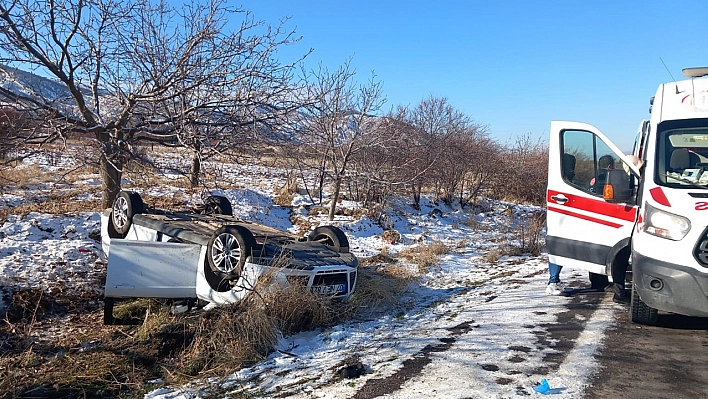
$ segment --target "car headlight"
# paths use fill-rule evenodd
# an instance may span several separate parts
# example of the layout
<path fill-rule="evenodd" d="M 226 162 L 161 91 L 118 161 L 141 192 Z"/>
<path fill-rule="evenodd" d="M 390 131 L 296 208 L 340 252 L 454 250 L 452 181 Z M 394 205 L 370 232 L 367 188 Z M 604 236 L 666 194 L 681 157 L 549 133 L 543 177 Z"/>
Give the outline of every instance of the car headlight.
<path fill-rule="evenodd" d="M 689 231 L 691 226 L 689 219 L 684 217 L 660 210 L 646 204 L 646 211 L 644 225 L 644 231 L 653 235 L 677 241 L 683 239 Z"/>

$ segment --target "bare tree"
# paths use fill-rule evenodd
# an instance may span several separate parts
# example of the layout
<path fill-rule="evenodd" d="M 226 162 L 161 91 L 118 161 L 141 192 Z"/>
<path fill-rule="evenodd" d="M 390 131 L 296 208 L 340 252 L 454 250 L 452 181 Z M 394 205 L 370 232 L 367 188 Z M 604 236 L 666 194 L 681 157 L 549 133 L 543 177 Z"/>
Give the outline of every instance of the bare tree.
<path fill-rule="evenodd" d="M 32 129 L 33 122 L 26 114 L 10 106 L 0 107 L 0 163 L 5 164 L 22 159 L 20 154 L 27 156 L 32 153 L 25 150 L 25 138 L 21 132 Z"/>
<path fill-rule="evenodd" d="M 427 185 L 435 186 L 436 191 L 440 192 L 440 183 L 446 175 L 445 171 L 440 169 L 443 161 L 455 151 L 449 144 L 452 136 L 467 127 L 468 119 L 464 114 L 456 110 L 449 104 L 447 99 L 430 96 L 419 103 L 409 114 L 409 123 L 415 128 L 409 131 L 409 157 L 419 160 L 410 171 L 413 177 L 411 187 L 415 207 L 419 208 L 421 193 Z"/>
<path fill-rule="evenodd" d="M 460 189 L 460 204 L 465 205 L 471 203 L 475 204 L 479 196 L 486 190 L 491 188 L 497 176 L 504 173 L 508 170 L 503 166 L 505 161 L 501 156 L 502 152 L 502 146 L 496 141 L 490 138 L 487 133 L 486 128 L 482 130 L 472 134 L 471 133 L 466 142 L 464 154 L 466 169 Z"/>
<path fill-rule="evenodd" d="M 530 133 L 516 137 L 513 142 L 502 148 L 500 156 L 503 161 L 497 163 L 499 171 L 494 178 L 493 196 L 498 198 L 531 203 L 539 205 L 545 204 L 548 172 L 548 145 L 540 139 L 534 140 Z"/>
<path fill-rule="evenodd" d="M 304 125 L 301 138 L 303 142 L 302 159 L 313 162 L 312 166 L 320 172 L 320 189 L 326 177 L 332 184 L 332 193 L 329 208 L 329 220 L 333 220 L 343 181 L 351 166 L 352 158 L 364 150 L 382 145 L 389 139 L 379 133 L 377 121 L 373 114 L 379 110 L 385 101 L 382 95 L 381 83 L 376 81 L 374 76 L 365 84 L 357 87 L 354 81 L 355 74 L 348 61 L 334 72 L 322 67 L 313 74 L 313 80 L 308 86 L 307 98 L 314 99 L 303 114 Z"/>
<path fill-rule="evenodd" d="M 155 4 L 149 0 L 1 0 L 0 8 L 0 62 L 7 65 L 29 69 L 36 74 L 55 78 L 61 90 L 48 91 L 41 85 L 27 85 L 19 89 L 0 86 L 0 95 L 41 123 L 22 135 L 28 143 L 45 143 L 76 135 L 90 135 L 100 146 L 100 168 L 103 184 L 103 207 L 109 206 L 120 189 L 121 173 L 126 162 L 139 156 L 134 145 L 143 142 L 185 146 L 193 150 L 192 174 L 198 175 L 202 158 L 242 143 L 244 135 L 252 135 L 273 124 L 297 106 L 290 95 L 293 69 L 296 63 L 282 64 L 273 56 L 279 47 L 295 41 L 294 32 L 283 32 L 282 26 L 266 27 L 245 11 L 228 7 L 226 0 L 208 0 L 188 4 L 179 9 L 170 8 L 165 0 Z M 242 23 L 234 30 L 226 30 L 232 15 L 242 16 Z M 5 67 L 5 73 L 20 73 L 15 69 Z"/>

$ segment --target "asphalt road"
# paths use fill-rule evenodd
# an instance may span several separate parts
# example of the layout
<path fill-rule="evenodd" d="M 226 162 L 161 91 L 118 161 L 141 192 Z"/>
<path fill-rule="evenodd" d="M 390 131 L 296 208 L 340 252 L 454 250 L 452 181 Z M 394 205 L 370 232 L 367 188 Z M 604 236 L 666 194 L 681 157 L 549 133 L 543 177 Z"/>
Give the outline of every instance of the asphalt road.
<path fill-rule="evenodd" d="M 615 398 L 630 399 L 663 398 L 679 399 L 688 398 L 708 398 L 708 318 L 693 318 L 670 314 L 660 313 L 659 326 L 651 327 L 632 323 L 629 319 L 629 307 L 627 306 L 618 317 L 618 324 L 607 333 L 603 348 L 597 357 L 602 365 L 601 373 L 589 382 L 593 385 L 586 389 L 585 399 Z"/>

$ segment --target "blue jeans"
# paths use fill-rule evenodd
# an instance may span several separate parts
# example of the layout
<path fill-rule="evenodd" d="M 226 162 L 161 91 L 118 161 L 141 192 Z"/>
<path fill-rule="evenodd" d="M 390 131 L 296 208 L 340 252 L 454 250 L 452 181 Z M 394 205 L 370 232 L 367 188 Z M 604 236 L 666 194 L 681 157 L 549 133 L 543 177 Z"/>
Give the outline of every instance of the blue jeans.
<path fill-rule="evenodd" d="M 548 283 L 559 283 L 560 281 L 560 273 L 562 269 L 562 266 L 552 263 L 549 262 L 549 275 L 550 275 Z"/>

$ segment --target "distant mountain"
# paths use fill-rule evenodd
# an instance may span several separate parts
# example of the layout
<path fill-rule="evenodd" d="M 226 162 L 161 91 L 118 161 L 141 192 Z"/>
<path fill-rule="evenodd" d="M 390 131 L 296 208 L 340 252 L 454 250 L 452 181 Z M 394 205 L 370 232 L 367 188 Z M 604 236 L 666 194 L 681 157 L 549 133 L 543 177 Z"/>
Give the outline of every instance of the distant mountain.
<path fill-rule="evenodd" d="M 2 65 L 0 65 L 0 87 L 20 95 L 41 98 L 48 101 L 65 101 L 71 98 L 71 94 L 64 84 L 57 81 L 15 68 Z"/>

